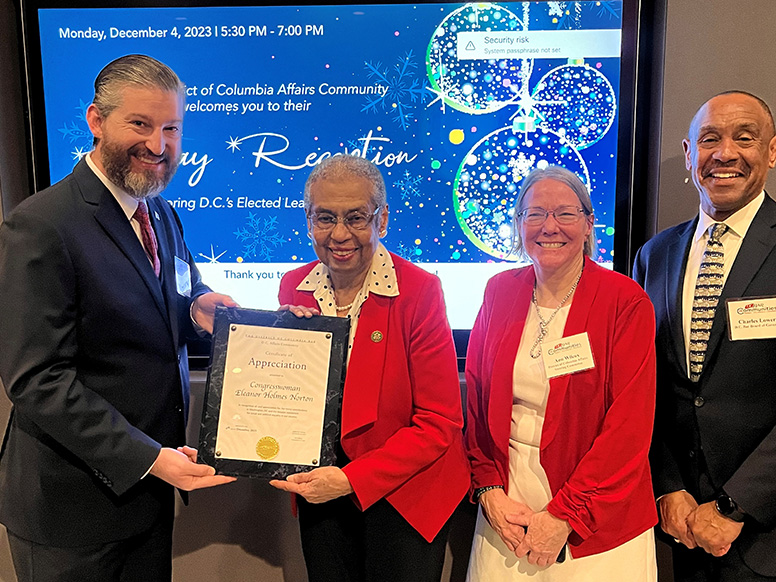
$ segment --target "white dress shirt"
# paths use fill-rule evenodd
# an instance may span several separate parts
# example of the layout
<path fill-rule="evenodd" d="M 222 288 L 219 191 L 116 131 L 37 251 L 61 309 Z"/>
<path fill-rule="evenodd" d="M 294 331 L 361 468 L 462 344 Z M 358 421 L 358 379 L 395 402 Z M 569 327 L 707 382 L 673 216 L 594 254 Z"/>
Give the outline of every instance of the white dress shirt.
<path fill-rule="evenodd" d="M 682 302 L 682 319 L 687 369 L 689 370 L 689 351 L 692 310 L 696 283 L 699 269 L 709 236 L 708 231 L 709 227 L 717 222 L 701 209 L 699 211 L 699 219 L 690 248 L 684 276 Z M 764 201 L 765 193 L 763 192 L 745 206 L 721 222 L 727 225 L 728 229 L 720 240 L 724 249 L 723 286 L 731 269 L 746 234 L 754 218 Z"/>
<path fill-rule="evenodd" d="M 140 202 L 108 179 L 100 169 L 96 165 L 92 159 L 91 153 L 84 157 L 87 164 L 99 179 L 111 193 L 119 204 L 131 225 L 139 241 L 143 244 L 141 227 L 138 221 L 133 217 Z M 153 261 L 149 258 L 149 262 L 153 265 Z"/>

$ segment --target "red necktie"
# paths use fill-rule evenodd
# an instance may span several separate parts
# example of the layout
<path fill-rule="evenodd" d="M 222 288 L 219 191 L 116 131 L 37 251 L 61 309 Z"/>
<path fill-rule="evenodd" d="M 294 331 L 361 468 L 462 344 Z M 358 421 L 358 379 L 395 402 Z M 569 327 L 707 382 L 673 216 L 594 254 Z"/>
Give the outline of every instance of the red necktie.
<path fill-rule="evenodd" d="M 137 209 L 132 217 L 140 223 L 142 242 L 148 257 L 152 264 L 156 276 L 159 277 L 160 273 L 160 262 L 158 254 L 158 246 L 155 234 L 151 227 L 146 202 L 142 200 L 138 203 Z"/>

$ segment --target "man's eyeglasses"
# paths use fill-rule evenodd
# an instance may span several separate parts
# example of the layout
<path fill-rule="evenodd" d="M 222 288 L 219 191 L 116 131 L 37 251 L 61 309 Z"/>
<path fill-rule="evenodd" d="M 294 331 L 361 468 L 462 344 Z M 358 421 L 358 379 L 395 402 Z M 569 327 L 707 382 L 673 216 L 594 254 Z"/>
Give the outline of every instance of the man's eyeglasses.
<path fill-rule="evenodd" d="M 310 212 L 307 216 L 315 229 L 322 231 L 328 231 L 333 229 L 340 221 L 351 231 L 362 231 L 367 229 L 381 209 L 380 206 L 370 213 L 358 212 L 359 211 L 352 212 L 343 217 L 340 217 L 327 212 L 318 213 Z"/>
<path fill-rule="evenodd" d="M 517 213 L 517 215 L 525 224 L 535 226 L 543 224 L 549 215 L 553 215 L 554 219 L 560 224 L 569 225 L 576 223 L 582 215 L 589 215 L 585 209 L 570 205 L 560 206 L 552 211 L 539 207 L 529 207 Z"/>

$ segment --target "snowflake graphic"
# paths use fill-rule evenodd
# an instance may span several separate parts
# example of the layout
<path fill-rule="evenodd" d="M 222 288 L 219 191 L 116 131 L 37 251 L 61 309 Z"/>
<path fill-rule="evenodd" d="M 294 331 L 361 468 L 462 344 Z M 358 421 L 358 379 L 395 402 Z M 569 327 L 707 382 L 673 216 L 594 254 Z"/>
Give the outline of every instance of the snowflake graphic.
<path fill-rule="evenodd" d="M 235 231 L 234 234 L 244 245 L 244 254 L 249 257 L 251 256 L 268 261 L 272 260 L 274 249 L 285 244 L 285 241 L 277 230 L 278 220 L 276 216 L 272 216 L 262 219 L 254 214 L 249 212 L 246 226 Z"/>
<path fill-rule="evenodd" d="M 615 17 L 619 17 L 619 13 L 614 1 L 610 0 L 601 0 L 597 3 L 599 7 L 598 16 L 603 16 L 604 14 L 608 14 L 610 18 Z"/>
<path fill-rule="evenodd" d="M 93 137 L 86 120 L 86 114 L 89 104 L 79 99 L 79 106 L 74 108 L 79 112 L 75 121 L 71 121 L 69 127 L 67 123 L 63 123 L 63 127 L 58 130 L 63 135 L 63 139 L 69 139 L 71 144 L 80 140 L 84 140 L 89 145 Z"/>
<path fill-rule="evenodd" d="M 553 21 L 558 23 L 557 29 L 577 29 L 581 28 L 581 21 L 583 8 L 587 8 L 591 11 L 598 10 L 598 17 L 608 13 L 610 17 L 618 17 L 619 14 L 614 2 L 610 0 L 601 0 L 597 2 L 548 2 L 548 15 L 558 17 Z M 573 5 L 573 11 L 569 9 L 569 5 Z"/>
<path fill-rule="evenodd" d="M 363 141 L 366 140 L 366 136 L 356 140 L 352 139 L 347 141 L 351 152 L 357 150 L 362 153 L 362 156 L 365 157 L 375 152 L 376 150 L 375 146 L 370 144 L 365 151 L 361 152 L 363 145 Z"/>
<path fill-rule="evenodd" d="M 518 182 L 532 170 L 536 162 L 536 158 L 535 154 L 531 154 L 528 158 L 522 150 L 517 156 L 510 159 L 507 165 L 512 168 L 512 178 L 514 182 Z"/>
<path fill-rule="evenodd" d="M 566 3 L 557 1 L 549 1 L 548 4 L 548 16 L 561 16 L 562 18 L 565 9 Z"/>
<path fill-rule="evenodd" d="M 203 258 L 206 262 L 211 264 L 215 264 L 219 263 L 219 259 L 228 251 L 224 251 L 217 255 L 215 253 L 213 245 L 211 243 L 210 248 L 210 256 L 203 253 L 198 253 L 199 257 Z"/>
<path fill-rule="evenodd" d="M 424 104 L 428 96 L 427 89 L 428 85 L 425 77 L 419 77 L 416 72 L 417 66 L 412 49 L 403 56 L 399 58 L 393 69 L 383 68 L 381 62 L 373 63 L 369 60 L 364 64 L 368 72 L 368 78 L 377 80 L 385 89 L 385 94 L 368 98 L 360 112 L 372 112 L 377 113 L 378 106 L 384 111 L 390 108 L 394 111 L 393 121 L 406 131 L 409 127 L 409 123 L 414 117 L 413 111 L 418 104 Z"/>
<path fill-rule="evenodd" d="M 84 147 L 77 147 L 71 152 L 72 158 L 75 161 L 79 161 L 89 153 L 89 151 L 85 150 Z"/>
<path fill-rule="evenodd" d="M 400 179 L 393 183 L 394 186 L 400 190 L 402 200 L 408 199 L 412 196 L 418 197 L 422 196 L 419 187 L 422 180 L 421 176 L 413 176 L 409 171 L 405 170 L 405 171 Z"/>
<path fill-rule="evenodd" d="M 422 249 L 417 245 L 408 246 L 400 242 L 395 250 L 396 254 L 397 254 L 402 258 L 406 260 L 411 262 L 419 260 L 419 259 L 422 254 Z"/>

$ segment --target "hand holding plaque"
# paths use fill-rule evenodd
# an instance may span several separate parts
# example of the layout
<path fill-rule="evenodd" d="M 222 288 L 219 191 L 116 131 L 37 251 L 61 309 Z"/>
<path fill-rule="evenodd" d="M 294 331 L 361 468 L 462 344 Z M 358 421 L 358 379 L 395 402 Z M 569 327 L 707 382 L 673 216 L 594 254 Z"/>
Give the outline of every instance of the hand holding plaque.
<path fill-rule="evenodd" d="M 339 419 L 349 321 L 343 318 L 317 316 L 310 318 L 300 318 L 287 311 L 268 312 L 235 308 L 220 308 L 216 310 L 211 369 L 209 373 L 200 437 L 200 457 L 222 474 L 266 478 L 282 478 L 292 474 L 335 463 L 339 431 Z"/>
<path fill-rule="evenodd" d="M 344 471 L 338 467 L 320 467 L 311 471 L 289 475 L 287 480 L 270 480 L 270 485 L 282 490 L 300 495 L 308 502 L 314 504 L 323 503 L 353 493 L 353 488 Z"/>

